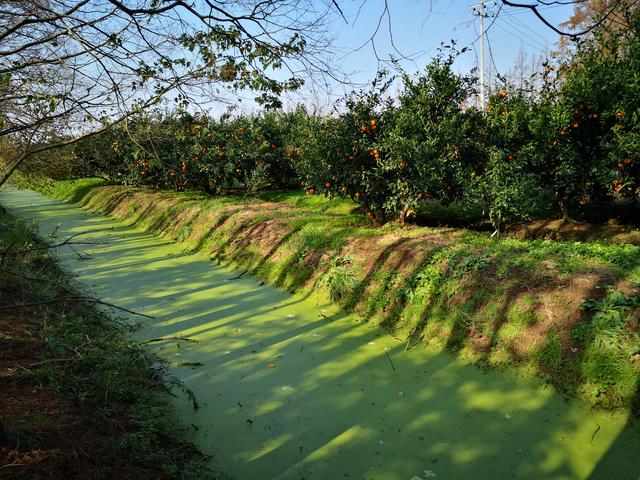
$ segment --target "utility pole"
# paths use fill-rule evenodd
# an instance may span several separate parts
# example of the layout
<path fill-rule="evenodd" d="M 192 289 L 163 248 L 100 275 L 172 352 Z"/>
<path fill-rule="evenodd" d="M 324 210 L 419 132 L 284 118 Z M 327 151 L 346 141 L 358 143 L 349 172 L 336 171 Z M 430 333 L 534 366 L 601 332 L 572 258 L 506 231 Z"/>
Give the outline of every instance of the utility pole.
<path fill-rule="evenodd" d="M 484 18 L 491 16 L 485 12 L 485 7 L 495 5 L 495 1 L 483 1 L 471 6 L 474 15 L 478 16 L 480 20 L 480 33 L 479 37 L 480 41 L 480 56 L 479 60 L 480 80 L 480 109 L 484 112 L 485 106 L 485 82 L 484 59 Z"/>

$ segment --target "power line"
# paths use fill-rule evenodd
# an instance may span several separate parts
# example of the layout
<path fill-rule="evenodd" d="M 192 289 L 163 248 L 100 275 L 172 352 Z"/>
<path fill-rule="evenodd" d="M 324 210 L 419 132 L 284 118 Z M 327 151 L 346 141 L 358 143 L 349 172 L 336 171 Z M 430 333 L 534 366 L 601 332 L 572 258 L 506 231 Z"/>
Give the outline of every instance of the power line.
<path fill-rule="evenodd" d="M 533 44 L 529 41 L 528 41 L 505 28 L 501 25 L 499 24 L 494 25 L 499 28 L 513 37 L 528 45 L 532 48 L 538 50 L 539 50 L 541 46 Z"/>
<path fill-rule="evenodd" d="M 547 39 L 540 34 L 529 27 L 516 18 L 511 18 L 504 16 L 502 19 L 512 27 L 517 30 L 518 30 L 520 34 L 528 38 L 533 42 L 544 42 L 546 49 L 550 43 Z M 522 30 L 523 28 L 531 32 L 538 37 L 537 39 L 533 37 L 526 32 Z"/>
<path fill-rule="evenodd" d="M 504 11 L 503 15 L 510 16 L 529 15 L 532 13 L 527 9 L 523 9 L 519 8 L 511 7 L 513 9 Z M 561 7 L 565 7 L 565 5 L 550 5 L 546 6 L 539 6 L 537 11 L 548 11 L 557 8 Z"/>
<path fill-rule="evenodd" d="M 491 40 L 489 35 L 487 31 L 487 41 L 490 57 L 490 59 L 497 77 L 500 77 L 500 73 L 495 63 L 495 62 L 492 50 L 491 41 Z"/>

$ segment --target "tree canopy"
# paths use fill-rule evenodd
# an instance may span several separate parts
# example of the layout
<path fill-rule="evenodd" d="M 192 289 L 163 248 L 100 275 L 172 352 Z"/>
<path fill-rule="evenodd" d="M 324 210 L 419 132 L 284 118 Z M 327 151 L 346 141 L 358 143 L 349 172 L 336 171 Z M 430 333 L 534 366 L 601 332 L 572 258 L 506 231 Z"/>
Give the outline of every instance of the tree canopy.
<path fill-rule="evenodd" d="M 278 106 L 281 92 L 301 87 L 303 77 L 314 73 L 333 74 L 334 70 L 328 67 L 325 55 L 329 41 L 324 25 L 336 6 L 331 1 L 295 0 L 244 0 L 236 2 L 221 0 L 106 0 L 14 0 L 3 2 L 0 16 L 0 141 L 19 144 L 22 149 L 0 182 L 0 186 L 20 162 L 40 149 L 52 147 L 42 145 L 54 136 L 67 141 L 99 131 L 167 98 L 182 106 L 188 103 L 207 103 L 219 98 L 223 90 L 249 90 L 255 93 L 257 101 L 267 106 Z"/>

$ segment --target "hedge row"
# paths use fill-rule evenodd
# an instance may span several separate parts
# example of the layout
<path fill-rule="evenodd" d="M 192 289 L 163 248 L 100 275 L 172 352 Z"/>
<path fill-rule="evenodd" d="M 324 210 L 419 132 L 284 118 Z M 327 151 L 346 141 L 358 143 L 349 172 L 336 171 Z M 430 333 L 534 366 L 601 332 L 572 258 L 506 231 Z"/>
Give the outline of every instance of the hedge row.
<path fill-rule="evenodd" d="M 596 36 L 579 47 L 571 62 L 558 70 L 544 64 L 541 87 L 535 91 L 506 86 L 492 93 L 485 112 L 466 106 L 475 92 L 475 78 L 453 72 L 454 54 L 438 56 L 419 77 L 401 76 L 402 91 L 393 100 L 386 94 L 391 81 L 381 73 L 370 90 L 349 95 L 336 115 L 311 115 L 300 109 L 288 113 L 268 111 L 252 116 L 226 116 L 216 119 L 179 114 L 147 115 L 82 142 L 75 148 L 81 175 L 101 175 L 128 183 L 183 189 L 199 187 L 211 194 L 233 191 L 251 193 L 264 188 L 304 188 L 308 194 L 348 197 L 363 205 L 372 220 L 381 223 L 391 218 L 411 219 L 418 209 L 431 202 L 462 202 L 481 208 L 497 228 L 504 222 L 561 211 L 565 217 L 577 209 L 621 197 L 639 199 L 640 187 L 640 44 L 637 30 L 606 38 L 610 48 L 603 53 L 602 40 Z"/>

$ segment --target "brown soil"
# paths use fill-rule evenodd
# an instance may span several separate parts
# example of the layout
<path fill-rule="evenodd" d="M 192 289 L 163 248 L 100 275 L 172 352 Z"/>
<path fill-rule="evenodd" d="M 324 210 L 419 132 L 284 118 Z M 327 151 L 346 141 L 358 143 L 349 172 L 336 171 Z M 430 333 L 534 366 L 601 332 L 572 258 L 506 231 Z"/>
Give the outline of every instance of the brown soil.
<path fill-rule="evenodd" d="M 42 360 L 42 343 L 40 337 L 40 326 L 27 311 L 20 315 L 5 315 L 0 318 L 0 479 L 93 479 L 122 478 L 153 479 L 162 478 L 162 474 L 133 465 L 127 465 L 124 472 L 122 459 L 113 448 L 106 448 L 128 429 L 127 418 L 105 419 L 57 395 L 49 388 L 44 388 L 24 375 L 25 369 Z"/>
<path fill-rule="evenodd" d="M 506 235 L 519 239 L 546 239 L 564 241 L 602 241 L 640 245 L 640 231 L 626 225 L 619 225 L 614 222 L 606 224 L 597 224 L 582 222 L 565 222 L 560 219 L 553 220 L 540 220 L 515 224 L 506 228 Z"/>

